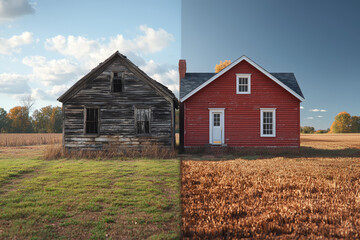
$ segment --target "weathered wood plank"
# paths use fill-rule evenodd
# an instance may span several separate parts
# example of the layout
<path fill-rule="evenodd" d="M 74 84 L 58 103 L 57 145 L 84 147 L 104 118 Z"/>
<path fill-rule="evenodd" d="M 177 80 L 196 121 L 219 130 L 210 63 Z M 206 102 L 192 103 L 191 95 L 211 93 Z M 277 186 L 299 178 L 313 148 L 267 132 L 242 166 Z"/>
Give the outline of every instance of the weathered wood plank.
<path fill-rule="evenodd" d="M 173 105 L 153 88 L 139 78 L 119 60 L 113 63 L 102 73 L 87 83 L 87 85 L 71 98 L 64 103 L 64 143 L 66 148 L 76 148 L 97 150 L 102 149 L 108 145 L 131 146 L 140 146 L 153 144 L 164 146 L 172 146 L 173 138 L 173 110 L 172 112 Z M 99 136 L 90 136 L 84 133 L 84 110 L 86 106 L 98 106 L 100 111 Z M 151 109 L 151 119 L 150 130 L 151 134 L 148 136 L 139 136 L 136 134 L 135 111 L 136 107 L 147 107 Z M 124 91 L 120 93 L 111 92 L 110 83 L 111 71 L 120 71 L 125 72 L 124 77 Z"/>

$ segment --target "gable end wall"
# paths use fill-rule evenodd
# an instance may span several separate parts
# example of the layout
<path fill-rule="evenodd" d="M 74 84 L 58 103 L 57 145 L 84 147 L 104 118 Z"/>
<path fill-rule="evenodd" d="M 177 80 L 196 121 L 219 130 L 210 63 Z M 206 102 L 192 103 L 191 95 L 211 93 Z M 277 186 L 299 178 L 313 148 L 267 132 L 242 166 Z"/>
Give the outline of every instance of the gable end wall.
<path fill-rule="evenodd" d="M 183 102 L 184 106 L 184 147 L 200 147 L 209 144 L 209 108 L 225 108 L 225 145 L 232 147 L 300 147 L 300 101 L 284 89 L 244 60 L 217 79 Z M 260 137 L 260 108 L 276 108 L 276 137 Z M 251 74 L 251 94 L 236 94 L 236 73 Z"/>
<path fill-rule="evenodd" d="M 64 145 L 66 149 L 101 150 L 105 149 L 111 145 L 119 148 L 132 146 L 141 147 L 148 145 L 155 145 L 173 147 L 173 123 L 174 113 L 173 104 L 168 101 L 160 94 L 133 73 L 122 64 L 120 60 L 115 60 L 105 71 L 95 78 L 90 80 L 82 89 L 63 104 L 64 114 Z M 147 136 L 138 136 L 135 132 L 135 122 L 134 115 L 136 107 L 150 107 L 151 111 L 151 135 Z M 100 132 L 97 136 L 84 134 L 84 106 L 95 106 L 100 108 Z M 120 93 L 112 93 L 110 90 L 110 76 L 112 71 L 124 71 L 124 92 Z"/>

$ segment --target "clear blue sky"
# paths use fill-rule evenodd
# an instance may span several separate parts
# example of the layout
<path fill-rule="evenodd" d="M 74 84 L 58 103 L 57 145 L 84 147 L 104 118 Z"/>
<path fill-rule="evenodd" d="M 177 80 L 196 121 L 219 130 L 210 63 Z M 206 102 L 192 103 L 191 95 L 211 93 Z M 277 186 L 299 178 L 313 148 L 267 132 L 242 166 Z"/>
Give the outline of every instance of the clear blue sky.
<path fill-rule="evenodd" d="M 55 100 L 73 84 L 84 75 L 117 50 L 126 55 L 132 61 L 152 77 L 168 86 L 172 90 L 177 91 L 178 85 L 177 63 L 180 56 L 180 0 L 173 1 L 163 0 L 106 0 L 102 1 L 88 0 L 0 0 L 0 106 L 7 111 L 11 108 L 20 104 L 19 99 L 25 95 L 30 95 L 36 98 L 35 109 L 50 105 L 62 105 Z"/>
<path fill-rule="evenodd" d="M 181 7 L 181 57 L 187 60 L 187 68 L 189 72 L 214 72 L 215 65 L 221 60 L 234 60 L 243 55 L 247 56 L 270 72 L 294 72 L 305 97 L 301 112 L 301 126 L 313 126 L 317 129 L 325 129 L 330 127 L 336 114 L 343 111 L 348 112 L 352 115 L 360 116 L 360 78 L 359 74 L 360 62 L 360 1 L 356 0 L 339 1 L 329 0 L 314 1 L 264 0 L 259 1 L 247 0 L 182 0 Z"/>

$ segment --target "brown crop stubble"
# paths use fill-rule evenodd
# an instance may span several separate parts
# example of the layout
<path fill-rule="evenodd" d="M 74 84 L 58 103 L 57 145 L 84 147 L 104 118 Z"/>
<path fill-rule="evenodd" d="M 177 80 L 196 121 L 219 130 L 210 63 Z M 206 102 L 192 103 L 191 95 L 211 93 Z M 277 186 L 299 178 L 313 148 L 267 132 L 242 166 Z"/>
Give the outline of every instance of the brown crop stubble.
<path fill-rule="evenodd" d="M 360 158 L 356 157 L 360 148 L 360 134 L 320 134 L 318 135 L 301 135 L 302 152 L 300 156 L 284 157 L 278 157 L 264 156 L 263 159 L 251 160 L 238 159 L 230 161 L 182 161 L 182 230 L 184 238 L 238 238 L 242 237 L 253 238 L 289 239 L 298 238 L 302 239 L 333 238 L 338 237 L 352 239 L 359 239 L 360 229 Z M 333 150 L 338 149 L 339 153 Z"/>
<path fill-rule="evenodd" d="M 234 238 L 246 237 L 257 238 L 290 238 L 302 236 L 313 238 L 324 236 L 331 238 L 335 237 L 358 238 L 360 230 L 360 165 L 358 159 L 296 159 L 275 158 L 271 159 L 251 161 L 240 160 L 212 162 L 182 161 L 182 205 L 183 209 L 182 228 L 184 238 L 221 238 L 225 237 Z"/>

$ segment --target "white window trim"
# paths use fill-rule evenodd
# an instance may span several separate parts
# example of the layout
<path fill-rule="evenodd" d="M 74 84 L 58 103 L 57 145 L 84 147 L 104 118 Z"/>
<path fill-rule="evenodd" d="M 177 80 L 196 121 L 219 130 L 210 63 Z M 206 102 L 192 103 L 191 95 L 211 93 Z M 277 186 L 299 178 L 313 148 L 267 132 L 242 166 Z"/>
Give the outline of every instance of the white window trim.
<path fill-rule="evenodd" d="M 251 74 L 236 74 L 236 93 L 239 94 L 250 94 L 251 92 Z M 248 78 L 248 91 L 246 92 L 240 92 L 239 89 L 239 78 Z"/>
<path fill-rule="evenodd" d="M 225 125 L 224 121 L 225 117 L 224 116 L 224 112 L 225 108 L 209 108 L 209 144 L 214 145 L 220 145 L 225 144 L 225 140 L 224 142 L 225 136 L 225 130 L 224 125 Z M 221 128 L 223 129 L 222 136 L 221 144 L 216 144 L 212 143 L 212 136 L 213 138 L 212 127 L 213 121 L 212 114 L 217 112 L 221 113 Z"/>
<path fill-rule="evenodd" d="M 260 111 L 260 136 L 263 137 L 276 137 L 276 108 L 261 108 Z M 273 134 L 263 134 L 263 113 L 265 112 L 272 112 L 273 114 Z"/>

